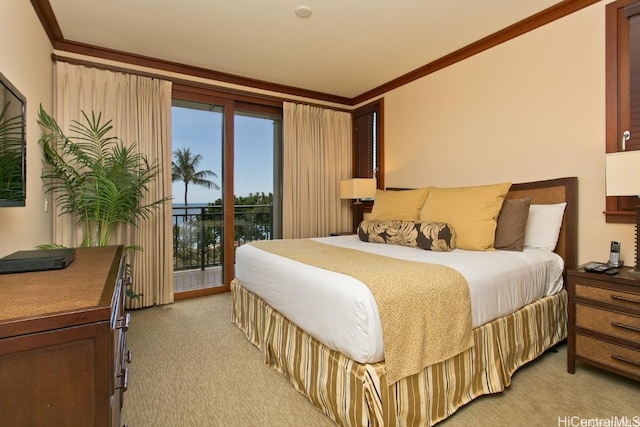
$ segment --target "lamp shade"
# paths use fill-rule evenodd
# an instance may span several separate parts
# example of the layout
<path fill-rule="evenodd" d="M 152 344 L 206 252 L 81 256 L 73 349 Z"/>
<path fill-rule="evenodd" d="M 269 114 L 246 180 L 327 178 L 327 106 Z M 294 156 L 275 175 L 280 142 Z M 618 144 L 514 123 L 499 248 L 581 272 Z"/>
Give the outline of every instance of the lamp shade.
<path fill-rule="evenodd" d="M 606 196 L 640 196 L 640 150 L 611 153 L 606 154 Z"/>
<path fill-rule="evenodd" d="M 360 178 L 352 178 L 354 179 L 342 180 L 340 183 L 340 199 L 354 199 L 371 198 L 375 196 L 376 190 L 376 179 Z"/>

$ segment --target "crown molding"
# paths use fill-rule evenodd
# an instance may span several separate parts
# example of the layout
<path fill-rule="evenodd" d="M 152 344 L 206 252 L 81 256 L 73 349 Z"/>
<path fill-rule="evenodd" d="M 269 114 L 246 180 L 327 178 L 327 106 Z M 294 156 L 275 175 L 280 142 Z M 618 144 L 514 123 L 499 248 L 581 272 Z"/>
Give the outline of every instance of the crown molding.
<path fill-rule="evenodd" d="M 30 0 L 53 46 L 57 50 L 80 54 L 140 66 L 247 87 L 338 104 L 353 106 L 363 103 L 468 58 L 591 5 L 600 0 L 565 0 L 540 12 L 423 66 L 353 98 L 344 97 L 245 77 L 153 58 L 104 48 L 65 39 L 48 0 Z"/>

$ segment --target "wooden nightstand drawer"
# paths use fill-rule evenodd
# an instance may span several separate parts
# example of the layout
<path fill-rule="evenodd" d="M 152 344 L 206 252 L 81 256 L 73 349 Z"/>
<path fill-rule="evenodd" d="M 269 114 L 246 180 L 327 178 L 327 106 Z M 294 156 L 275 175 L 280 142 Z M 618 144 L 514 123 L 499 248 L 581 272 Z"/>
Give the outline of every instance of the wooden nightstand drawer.
<path fill-rule="evenodd" d="M 567 271 L 567 283 L 568 299 L 567 372 L 575 373 L 576 360 L 640 381 L 640 282 L 630 274 L 630 268 L 622 267 L 617 275 L 609 275 L 589 273 L 580 268 Z"/>
<path fill-rule="evenodd" d="M 581 328 L 632 341 L 640 344 L 640 316 L 637 316 L 604 310 L 596 307 L 577 304 L 575 308 L 575 326 Z"/>
<path fill-rule="evenodd" d="M 575 342 L 575 352 L 576 356 L 582 357 L 606 366 L 640 377 L 640 350 L 636 350 L 626 347 L 620 346 L 576 333 Z"/>
<path fill-rule="evenodd" d="M 576 283 L 575 286 L 575 297 L 577 297 L 623 306 L 629 308 L 640 310 L 640 294 L 636 294 L 623 292 Z"/>

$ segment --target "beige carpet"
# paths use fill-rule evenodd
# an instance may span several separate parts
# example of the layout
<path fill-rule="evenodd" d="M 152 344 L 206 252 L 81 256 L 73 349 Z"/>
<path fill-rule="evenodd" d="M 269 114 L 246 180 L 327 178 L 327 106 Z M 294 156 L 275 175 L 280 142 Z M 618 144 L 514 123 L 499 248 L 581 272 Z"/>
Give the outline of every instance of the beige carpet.
<path fill-rule="evenodd" d="M 331 426 L 336 424 L 318 411 L 279 374 L 263 365 L 261 354 L 230 321 L 230 294 L 226 293 L 132 312 L 132 322 L 126 339 L 133 356 L 129 378 L 129 388 L 124 397 L 123 422 L 130 427 L 263 426 Z M 588 418 L 620 419 L 626 416 L 631 426 L 640 426 L 640 383 L 579 364 L 575 375 L 566 374 L 566 345 L 560 345 L 557 353 L 548 353 L 516 372 L 512 385 L 502 393 L 478 398 L 438 426 L 577 426 Z"/>

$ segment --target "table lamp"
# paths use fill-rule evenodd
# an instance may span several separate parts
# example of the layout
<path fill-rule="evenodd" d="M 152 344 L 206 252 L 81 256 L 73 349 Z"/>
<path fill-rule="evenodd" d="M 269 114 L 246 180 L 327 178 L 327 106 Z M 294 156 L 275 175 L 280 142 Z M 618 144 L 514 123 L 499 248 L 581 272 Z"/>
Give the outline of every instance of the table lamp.
<path fill-rule="evenodd" d="M 352 205 L 353 217 L 353 233 L 357 232 L 357 228 L 363 218 L 364 213 L 361 199 L 370 198 L 374 198 L 376 191 L 376 180 L 372 178 L 352 178 L 354 179 L 342 180 L 340 183 L 340 199 L 351 199 L 355 200 Z"/>
<path fill-rule="evenodd" d="M 636 196 L 640 197 L 640 150 L 626 151 L 606 154 L 606 196 Z M 636 206 L 635 253 L 635 266 L 631 274 L 640 278 L 640 264 L 639 259 L 640 245 L 638 239 L 638 230 L 640 223 L 640 204 Z"/>

